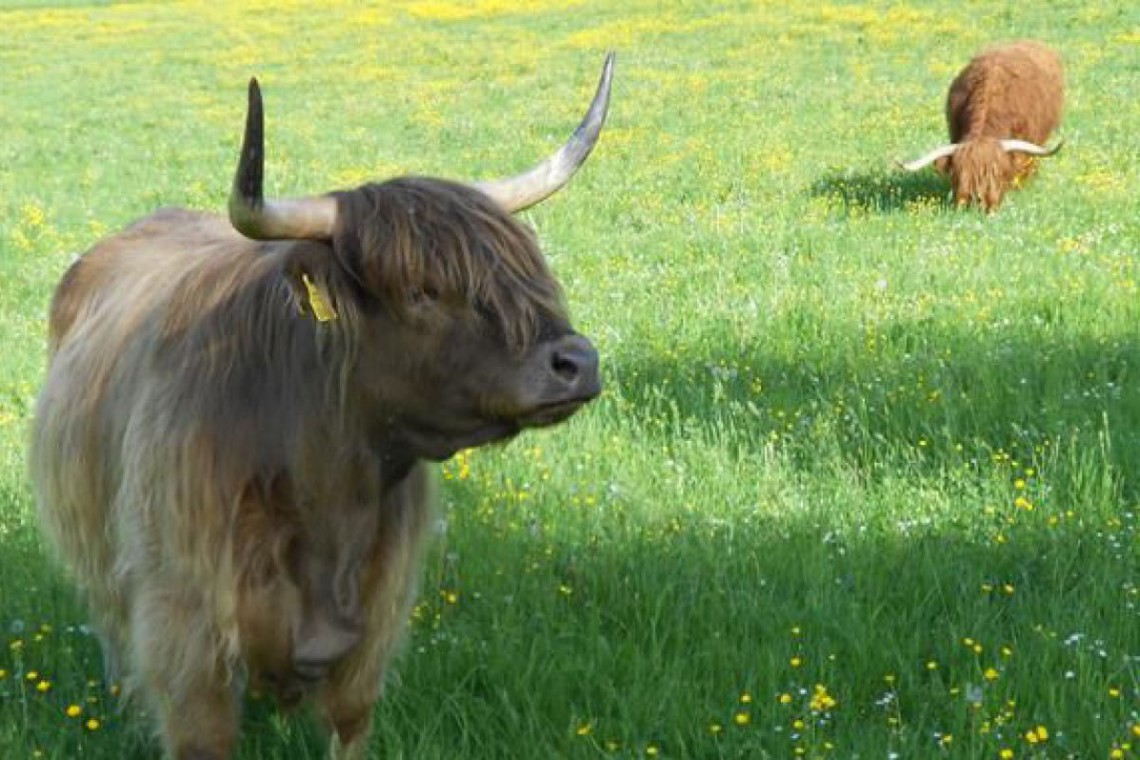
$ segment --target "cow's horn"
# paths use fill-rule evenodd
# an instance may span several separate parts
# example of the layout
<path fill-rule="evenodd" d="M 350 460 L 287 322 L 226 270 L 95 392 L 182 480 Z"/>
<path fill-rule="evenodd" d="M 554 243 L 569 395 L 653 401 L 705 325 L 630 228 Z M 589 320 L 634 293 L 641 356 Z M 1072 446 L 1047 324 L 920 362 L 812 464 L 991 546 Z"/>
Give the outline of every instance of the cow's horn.
<path fill-rule="evenodd" d="M 331 196 L 264 200 L 263 195 L 264 148 L 264 120 L 261 93 L 256 77 L 250 80 L 247 117 L 240 157 L 229 201 L 229 216 L 233 227 L 247 237 L 258 240 L 289 239 L 327 239 L 332 236 L 336 219 L 336 202 Z"/>
<path fill-rule="evenodd" d="M 1037 156 L 1051 156 L 1058 152 L 1064 143 L 1063 139 L 1059 141 L 1053 148 L 1045 148 L 1037 145 L 1031 142 L 1015 139 L 1004 139 L 1000 141 L 1001 148 L 1007 152 L 1022 152 Z"/>
<path fill-rule="evenodd" d="M 587 113 L 570 138 L 558 152 L 523 173 L 507 178 L 474 183 L 475 187 L 493 199 L 505 210 L 511 213 L 516 212 L 539 203 L 565 185 L 590 153 L 596 143 L 607 115 L 615 54 L 611 51 L 606 57 L 598 87 Z"/>
<path fill-rule="evenodd" d="M 954 154 L 958 149 L 958 144 L 948 144 L 940 147 L 917 159 L 906 163 L 900 163 L 901 168 L 912 172 L 921 169 L 937 160 Z"/>

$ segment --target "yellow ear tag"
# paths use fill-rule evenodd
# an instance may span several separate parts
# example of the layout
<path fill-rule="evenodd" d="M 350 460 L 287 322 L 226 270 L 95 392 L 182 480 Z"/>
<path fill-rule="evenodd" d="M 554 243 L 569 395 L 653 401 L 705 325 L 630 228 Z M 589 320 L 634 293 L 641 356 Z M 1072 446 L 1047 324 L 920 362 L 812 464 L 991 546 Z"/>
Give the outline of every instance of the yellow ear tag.
<path fill-rule="evenodd" d="M 310 306 L 316 319 L 321 322 L 325 322 L 335 320 L 338 316 L 336 311 L 319 288 L 314 284 L 307 273 L 302 273 L 302 279 L 307 291 Z"/>

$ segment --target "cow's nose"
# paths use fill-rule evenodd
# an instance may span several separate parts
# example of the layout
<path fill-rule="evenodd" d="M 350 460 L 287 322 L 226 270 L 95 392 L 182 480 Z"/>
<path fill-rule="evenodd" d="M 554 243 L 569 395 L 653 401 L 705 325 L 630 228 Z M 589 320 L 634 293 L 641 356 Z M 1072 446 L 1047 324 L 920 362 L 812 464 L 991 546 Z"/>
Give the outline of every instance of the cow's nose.
<path fill-rule="evenodd" d="M 599 358 L 596 350 L 589 340 L 580 335 L 567 335 L 553 342 L 550 351 L 550 369 L 561 382 L 567 395 L 578 397 L 591 397 L 600 393 L 599 368 Z"/>

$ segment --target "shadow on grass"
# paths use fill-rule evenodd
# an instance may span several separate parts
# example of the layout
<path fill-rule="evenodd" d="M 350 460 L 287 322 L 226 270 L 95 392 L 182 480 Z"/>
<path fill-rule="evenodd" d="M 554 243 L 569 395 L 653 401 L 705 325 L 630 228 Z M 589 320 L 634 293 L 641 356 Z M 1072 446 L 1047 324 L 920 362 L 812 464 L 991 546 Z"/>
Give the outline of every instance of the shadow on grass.
<path fill-rule="evenodd" d="M 901 748 L 904 756 L 928 757 L 930 729 L 976 732 L 976 714 L 965 700 L 946 699 L 947 684 L 978 678 L 978 659 L 960 640 L 970 635 L 990 645 L 1018 640 L 1021 664 L 1004 667 L 1002 693 L 1021 704 L 1052 705 L 1059 682 L 1041 678 L 1039 673 L 1063 673 L 1073 652 L 1032 628 L 1089 631 L 1114 655 L 1135 650 L 1131 624 L 1093 623 L 1116 619 L 1120 588 L 1139 568 L 1135 554 L 1115 552 L 1088 527 L 1068 526 L 1050 533 L 1042 523 L 1010 529 L 1010 542 L 1000 547 L 987 535 L 943 525 L 884 531 L 836 531 L 817 515 L 763 515 L 718 528 L 706 516 L 663 508 L 662 514 L 636 526 L 610 520 L 587 540 L 573 533 L 543 537 L 457 516 L 448 548 L 464 563 L 464 590 L 478 595 L 451 608 L 437 602 L 430 608 L 444 616 L 440 629 L 417 628 L 410 656 L 399 666 L 404 681 L 379 713 L 380 743 L 403 757 L 482 757 L 509 756 L 511 746 L 528 746 L 530 756 L 595 757 L 573 733 L 585 705 L 600 739 L 619 739 L 628 757 L 643 756 L 635 742 L 653 739 L 668 757 L 779 757 L 791 754 L 791 745 L 777 731 L 733 732 L 710 738 L 707 720 L 730 720 L 742 692 L 775 696 L 789 684 L 825 682 L 845 695 L 832 735 L 844 742 L 882 743 L 861 756 L 885 755 Z M 1047 713 L 1047 719 L 1072 729 L 1071 750 L 1102 747 L 1114 728 L 1093 715 L 1112 701 L 1104 696 Z M 908 716 L 906 729 L 890 728 L 878 706 L 885 673 L 897 674 L 902 702 L 923 705 L 928 714 Z M 1089 696 L 1114 677 L 1115 659 L 1091 664 Z M 456 488 L 458 515 L 477 513 L 478 488 Z M 559 506 L 553 504 L 532 514 L 555 521 Z M 803 672 L 788 663 L 792 655 L 803 655 Z M 941 672 L 931 678 L 928 662 L 937 662 Z M 759 709 L 767 721 L 775 705 Z M 1102 735 L 1080 734 L 1084 724 Z"/>
<path fill-rule="evenodd" d="M 833 199 L 847 210 L 877 213 L 888 213 L 902 211 L 915 206 L 923 206 L 945 209 L 953 208 L 946 180 L 930 169 L 914 173 L 898 169 L 889 171 L 863 172 L 846 171 L 829 173 L 810 185 L 809 192 L 813 197 Z"/>

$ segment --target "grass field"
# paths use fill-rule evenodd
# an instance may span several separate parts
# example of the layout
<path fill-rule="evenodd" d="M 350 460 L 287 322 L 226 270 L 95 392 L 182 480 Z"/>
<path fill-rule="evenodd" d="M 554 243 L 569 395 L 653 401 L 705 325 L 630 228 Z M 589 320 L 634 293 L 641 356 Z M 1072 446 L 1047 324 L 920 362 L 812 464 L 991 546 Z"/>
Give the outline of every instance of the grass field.
<path fill-rule="evenodd" d="M 247 77 L 258 74 L 266 96 L 269 193 L 302 195 L 407 172 L 475 179 L 515 172 L 555 148 L 572 129 L 591 94 L 606 49 L 619 52 L 610 121 L 597 150 L 569 189 L 525 215 L 539 232 L 581 331 L 594 338 L 603 356 L 606 395 L 565 426 L 457 457 L 442 468 L 448 527 L 430 555 L 408 647 L 377 716 L 376 752 L 391 758 L 1140 758 L 1140 153 L 1140 6 L 1132 2 L 817 4 L 711 2 L 328 2 L 58 4 L 0 0 L 0 755 L 4 758 L 153 757 L 141 720 L 115 710 L 83 608 L 44 552 L 25 470 L 25 442 L 44 362 L 45 312 L 52 288 L 76 251 L 161 204 L 223 209 L 240 139 Z M 946 184 L 932 173 L 903 176 L 891 168 L 944 140 L 943 98 L 951 77 L 981 45 L 1012 37 L 1039 37 L 1063 54 L 1068 80 L 1063 151 L 992 217 L 948 205 Z M 246 709 L 241 758 L 318 758 L 325 745 L 312 720 L 287 718 L 256 699 Z"/>

